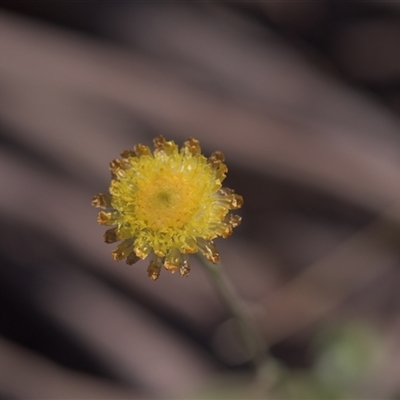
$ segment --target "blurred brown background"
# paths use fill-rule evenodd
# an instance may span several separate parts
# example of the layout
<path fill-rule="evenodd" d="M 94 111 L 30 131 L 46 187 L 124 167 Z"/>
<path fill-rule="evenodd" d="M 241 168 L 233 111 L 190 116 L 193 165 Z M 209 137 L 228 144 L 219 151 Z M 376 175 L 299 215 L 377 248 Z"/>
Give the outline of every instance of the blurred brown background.
<path fill-rule="evenodd" d="M 358 360 L 354 369 L 376 363 L 373 372 L 349 383 L 331 376 L 341 395 L 356 398 L 396 398 L 400 392 L 400 267 L 400 5 L 396 2 L 175 2 L 0 2 L 0 397 L 5 398 L 200 398 L 225 377 L 247 377 L 252 371 L 236 340 L 228 312 L 220 302 L 200 265 L 195 262 L 187 280 L 164 271 L 157 283 L 147 279 L 145 261 L 133 266 L 113 262 L 90 202 L 93 195 L 106 190 L 109 182 L 108 162 L 138 142 L 149 144 L 159 133 L 180 144 L 190 136 L 199 139 L 205 153 L 223 150 L 230 170 L 225 184 L 244 196 L 243 223 L 229 240 L 217 242 L 226 270 L 247 304 L 274 356 L 290 370 L 324 377 L 312 344 L 324 331 L 361 324 L 354 343 L 373 333 L 365 352 L 382 356 Z M 336 362 L 327 357 L 324 362 L 329 370 Z M 303 396 L 296 388 L 293 398 Z"/>

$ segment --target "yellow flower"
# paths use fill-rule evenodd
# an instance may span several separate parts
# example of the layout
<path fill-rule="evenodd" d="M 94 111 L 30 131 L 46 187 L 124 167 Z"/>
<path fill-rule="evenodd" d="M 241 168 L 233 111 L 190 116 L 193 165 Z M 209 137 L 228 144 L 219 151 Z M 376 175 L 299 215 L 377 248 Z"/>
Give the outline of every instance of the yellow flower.
<path fill-rule="evenodd" d="M 104 237 L 106 243 L 122 241 L 112 253 L 114 260 L 124 260 L 130 265 L 150 255 L 151 259 L 147 274 L 154 280 L 158 278 L 162 266 L 174 274 L 178 269 L 182 276 L 187 276 L 190 270 L 188 254 L 200 251 L 208 260 L 216 264 L 220 258 L 213 241 L 218 236 L 225 238 L 231 234 L 234 227 L 240 225 L 241 217 L 229 213 L 229 211 L 240 208 L 244 200 L 232 190 L 221 186 L 227 171 L 222 152 L 215 152 L 208 159 L 202 155 L 199 142 L 193 138 L 186 141 L 180 150 L 173 141 L 167 141 L 161 135 L 153 140 L 155 149 L 153 154 L 149 147 L 139 144 L 134 147 L 134 151 L 126 150 L 121 155 L 122 159 L 116 159 L 110 163 L 112 179 L 108 194 L 99 194 L 93 198 L 91 205 L 109 210 L 99 212 L 98 221 L 101 225 L 116 226 L 106 231 Z"/>

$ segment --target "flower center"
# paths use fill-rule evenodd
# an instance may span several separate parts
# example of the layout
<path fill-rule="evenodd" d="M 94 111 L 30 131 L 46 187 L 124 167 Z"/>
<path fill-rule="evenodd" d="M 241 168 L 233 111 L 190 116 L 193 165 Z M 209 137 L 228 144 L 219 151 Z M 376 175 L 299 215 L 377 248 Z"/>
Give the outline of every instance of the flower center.
<path fill-rule="evenodd" d="M 179 229 L 183 227 L 197 211 L 200 203 L 195 201 L 196 191 L 193 191 L 192 184 L 186 180 L 182 173 L 171 174 L 170 172 L 167 174 L 159 173 L 154 179 L 145 183 L 142 187 L 138 188 L 135 206 L 138 217 L 146 221 L 148 226 L 153 230 L 158 231 L 165 229 L 177 228 Z"/>
<path fill-rule="evenodd" d="M 162 191 L 157 194 L 157 199 L 159 202 L 161 207 L 163 205 L 167 206 L 171 205 L 172 201 L 172 193 L 171 193 L 167 191 Z"/>

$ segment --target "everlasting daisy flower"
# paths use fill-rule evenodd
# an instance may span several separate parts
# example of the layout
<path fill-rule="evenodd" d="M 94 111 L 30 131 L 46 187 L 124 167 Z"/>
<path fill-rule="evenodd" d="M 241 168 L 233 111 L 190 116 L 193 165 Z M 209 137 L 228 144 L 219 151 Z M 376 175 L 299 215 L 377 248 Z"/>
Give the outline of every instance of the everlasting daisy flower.
<path fill-rule="evenodd" d="M 92 205 L 107 210 L 99 212 L 98 221 L 101 225 L 115 226 L 105 232 L 104 238 L 106 243 L 121 242 L 112 253 L 114 260 L 126 260 L 127 264 L 132 264 L 149 256 L 151 260 L 148 269 L 148 276 L 155 281 L 159 276 L 162 266 L 173 273 L 179 270 L 181 276 L 187 276 L 190 271 L 188 254 L 200 252 L 210 261 L 215 264 L 219 262 L 220 257 L 213 241 L 218 236 L 225 238 L 231 234 L 233 229 L 240 224 L 241 217 L 228 212 L 240 208 L 244 200 L 232 190 L 221 186 L 227 172 L 223 153 L 215 152 L 208 159 L 202 155 L 199 142 L 193 138 L 186 141 L 180 150 L 173 141 L 167 141 L 160 136 L 154 139 L 154 152 L 149 147 L 139 144 L 134 147 L 134 151 L 127 150 L 122 153 L 121 158 L 110 162 L 112 179 L 108 194 L 99 194 L 93 198 Z"/>

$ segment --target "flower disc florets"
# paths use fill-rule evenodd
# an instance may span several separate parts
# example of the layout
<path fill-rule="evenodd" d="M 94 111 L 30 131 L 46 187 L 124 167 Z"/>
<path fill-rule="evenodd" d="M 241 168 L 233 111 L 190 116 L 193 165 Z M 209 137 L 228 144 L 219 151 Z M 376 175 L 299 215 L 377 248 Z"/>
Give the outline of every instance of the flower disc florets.
<path fill-rule="evenodd" d="M 212 240 L 219 236 L 226 238 L 232 233 L 233 228 L 240 224 L 241 218 L 236 215 L 229 214 L 230 210 L 241 208 L 243 201 L 242 197 L 236 194 L 230 189 L 222 187 L 222 182 L 225 178 L 227 170 L 222 153 L 214 152 L 209 159 L 202 155 L 199 142 L 193 138 L 186 141 L 180 150 L 173 141 L 167 141 L 160 136 L 154 139 L 154 153 L 148 147 L 140 144 L 135 146 L 134 151 L 127 150 L 120 154 L 122 158 L 112 161 L 110 165 L 112 179 L 108 194 L 99 194 L 93 198 L 92 205 L 109 210 L 99 212 L 98 223 L 115 227 L 106 231 L 104 238 L 107 243 L 122 241 L 112 253 L 114 260 L 126 259 L 127 264 L 131 264 L 150 255 L 151 261 L 148 270 L 149 277 L 157 280 L 162 266 L 172 272 L 179 271 L 182 276 L 187 276 L 190 270 L 188 254 L 200 251 L 210 262 L 219 263 L 219 255 Z"/>

